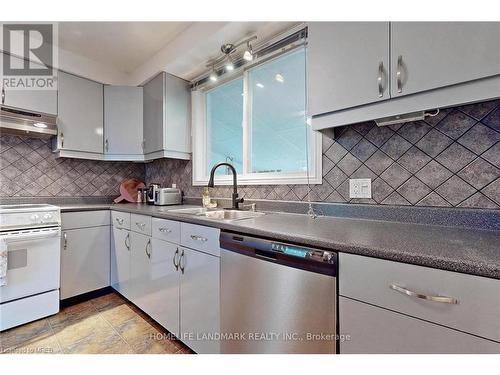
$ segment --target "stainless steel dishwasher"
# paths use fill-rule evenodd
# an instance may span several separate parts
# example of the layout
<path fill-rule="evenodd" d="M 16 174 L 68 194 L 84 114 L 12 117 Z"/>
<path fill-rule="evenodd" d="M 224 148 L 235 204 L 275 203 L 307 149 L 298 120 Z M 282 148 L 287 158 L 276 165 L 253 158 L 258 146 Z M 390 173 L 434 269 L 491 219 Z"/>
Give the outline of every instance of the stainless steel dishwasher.
<path fill-rule="evenodd" d="M 221 353 L 336 353 L 337 316 L 336 311 L 337 289 L 336 282 L 337 268 L 337 253 L 310 248 L 222 231 L 220 236 L 221 258 Z"/>

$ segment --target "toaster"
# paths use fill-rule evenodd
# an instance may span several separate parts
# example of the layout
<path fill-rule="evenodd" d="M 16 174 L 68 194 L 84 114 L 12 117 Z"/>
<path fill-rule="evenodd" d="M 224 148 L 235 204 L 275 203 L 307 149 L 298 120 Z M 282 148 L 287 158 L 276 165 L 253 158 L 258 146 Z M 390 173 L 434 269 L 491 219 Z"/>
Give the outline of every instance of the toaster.
<path fill-rule="evenodd" d="M 181 191 L 176 188 L 160 188 L 156 190 L 155 195 L 154 204 L 159 206 L 172 205 L 178 205 L 182 204 L 182 198 Z"/>

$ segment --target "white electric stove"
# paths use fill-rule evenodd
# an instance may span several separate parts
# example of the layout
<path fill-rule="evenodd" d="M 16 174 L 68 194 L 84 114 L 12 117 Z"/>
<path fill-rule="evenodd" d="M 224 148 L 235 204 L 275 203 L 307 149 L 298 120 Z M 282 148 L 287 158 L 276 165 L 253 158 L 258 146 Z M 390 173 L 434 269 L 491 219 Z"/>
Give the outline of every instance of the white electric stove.
<path fill-rule="evenodd" d="M 57 206 L 42 204 L 29 204 L 25 205 L 0 205 L 0 254 L 3 249 L 7 263 L 6 274 L 3 280 L 4 286 L 0 281 L 0 331 L 57 313 L 59 309 L 60 265 L 60 249 L 61 225 L 60 210 Z"/>

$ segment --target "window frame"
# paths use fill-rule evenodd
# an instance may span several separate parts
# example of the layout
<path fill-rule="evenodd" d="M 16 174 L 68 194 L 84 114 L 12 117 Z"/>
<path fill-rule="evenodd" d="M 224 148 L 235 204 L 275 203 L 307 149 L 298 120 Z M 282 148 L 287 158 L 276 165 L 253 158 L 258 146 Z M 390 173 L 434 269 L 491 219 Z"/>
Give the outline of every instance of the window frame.
<path fill-rule="evenodd" d="M 217 84 L 203 89 L 199 89 L 192 92 L 192 138 L 193 142 L 192 159 L 192 186 L 200 186 L 207 185 L 209 178 L 209 171 L 207 167 L 207 145 L 208 141 L 207 132 L 206 94 L 210 91 L 238 79 L 243 79 L 243 110 L 242 119 L 243 135 L 242 139 L 243 173 L 238 174 L 238 185 L 287 185 L 322 184 L 322 138 L 321 133 L 314 131 L 308 120 L 306 126 L 310 127 L 310 134 L 308 150 L 309 172 L 283 172 L 249 173 L 251 161 L 251 100 L 248 87 L 249 73 L 252 69 L 261 64 L 256 64 L 229 78 Z M 215 175 L 215 185 L 232 185 L 232 175 Z M 295 51 L 294 49 L 265 60 L 263 64 Z"/>

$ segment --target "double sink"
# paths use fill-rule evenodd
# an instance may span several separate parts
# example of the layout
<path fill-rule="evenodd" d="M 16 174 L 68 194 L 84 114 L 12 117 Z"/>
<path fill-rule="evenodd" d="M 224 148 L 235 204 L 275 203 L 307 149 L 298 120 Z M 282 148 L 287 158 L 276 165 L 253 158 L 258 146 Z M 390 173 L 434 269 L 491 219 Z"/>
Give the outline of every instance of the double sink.
<path fill-rule="evenodd" d="M 259 217 L 266 214 L 262 212 L 248 211 L 229 209 L 209 209 L 196 207 L 194 208 L 190 208 L 176 209 L 168 210 L 169 213 L 181 214 L 202 217 L 215 220 L 222 221 L 232 221 L 241 220 Z"/>

